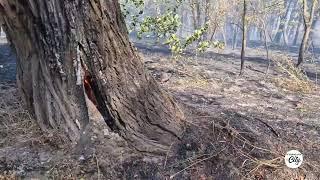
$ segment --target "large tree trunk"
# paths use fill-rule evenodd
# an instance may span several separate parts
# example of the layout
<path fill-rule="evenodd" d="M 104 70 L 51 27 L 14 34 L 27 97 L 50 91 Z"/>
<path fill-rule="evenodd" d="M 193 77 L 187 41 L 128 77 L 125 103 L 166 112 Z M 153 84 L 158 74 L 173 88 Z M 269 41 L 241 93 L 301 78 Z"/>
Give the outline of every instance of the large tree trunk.
<path fill-rule="evenodd" d="M 5 29 L 10 41 L 16 49 L 18 60 L 17 78 L 20 89 L 28 107 L 35 116 L 42 130 L 56 135 L 62 132 L 69 137 L 72 142 L 77 142 L 89 121 L 88 108 L 86 97 L 93 101 L 111 130 L 118 133 L 138 150 L 149 152 L 161 152 L 166 151 L 170 144 L 181 136 L 183 115 L 173 99 L 159 87 L 155 80 L 145 72 L 143 64 L 128 39 L 126 27 L 122 18 L 118 2 L 109 0 L 102 1 L 84 0 L 63 1 L 55 0 L 0 0 L 0 12 L 5 24 Z"/>

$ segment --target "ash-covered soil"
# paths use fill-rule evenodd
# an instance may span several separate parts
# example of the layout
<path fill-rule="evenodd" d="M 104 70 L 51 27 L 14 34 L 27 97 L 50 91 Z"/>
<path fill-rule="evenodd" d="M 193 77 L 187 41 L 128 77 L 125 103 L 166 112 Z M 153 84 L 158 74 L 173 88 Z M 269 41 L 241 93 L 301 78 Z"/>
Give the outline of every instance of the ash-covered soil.
<path fill-rule="evenodd" d="M 77 148 L 82 151 L 67 150 L 68 144 L 58 137 L 42 134 L 33 119 L 23 107 L 14 83 L 15 63 L 10 52 L 8 44 L 3 44 L 0 48 L 0 65 L 7 67 L 5 71 L 0 70 L 0 179 L 21 177 L 27 179 L 140 179 L 199 179 L 203 180 L 224 179 L 301 179 L 315 180 L 320 178 L 320 109 L 320 96 L 318 88 L 308 93 L 297 92 L 279 86 L 276 82 L 283 75 L 272 66 L 269 74 L 265 75 L 267 63 L 263 54 L 249 50 L 245 76 L 238 77 L 240 63 L 238 51 L 229 50 L 218 52 L 211 51 L 205 55 L 195 56 L 191 53 L 185 56 L 178 58 L 171 57 L 167 50 L 161 47 L 157 48 L 137 44 L 147 70 L 158 80 L 162 87 L 174 96 L 181 105 L 186 115 L 186 131 L 181 142 L 173 143 L 167 153 L 162 156 L 153 156 L 132 150 L 124 140 L 116 134 L 110 132 L 102 120 L 97 117 L 91 121 L 93 128 L 89 130 L 88 138 L 81 141 L 87 142 L 85 147 Z M 286 167 L 284 163 L 284 154 L 291 149 L 296 149 L 303 153 L 304 159 L 303 165 L 298 169 L 293 170 Z M 312 64 L 306 64 L 304 68 L 312 75 L 311 79 L 315 82 L 319 66 Z"/>

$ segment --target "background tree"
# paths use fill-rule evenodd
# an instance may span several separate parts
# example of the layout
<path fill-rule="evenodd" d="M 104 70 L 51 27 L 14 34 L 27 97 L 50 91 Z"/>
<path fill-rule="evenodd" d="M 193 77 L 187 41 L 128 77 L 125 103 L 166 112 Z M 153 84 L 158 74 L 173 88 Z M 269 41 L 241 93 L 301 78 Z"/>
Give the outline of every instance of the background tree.
<path fill-rule="evenodd" d="M 304 61 L 305 57 L 305 53 L 310 34 L 312 28 L 312 24 L 314 20 L 315 13 L 317 4 L 318 4 L 318 0 L 311 0 L 310 3 L 310 7 L 309 9 L 309 4 L 307 0 L 303 0 L 302 5 L 303 15 L 304 29 L 304 33 L 302 41 L 300 47 L 298 60 L 297 67 L 301 65 Z"/>
<path fill-rule="evenodd" d="M 280 24 L 276 34 L 274 38 L 274 42 L 279 44 L 282 38 L 285 45 L 287 42 L 286 32 L 287 28 L 287 24 L 289 20 L 291 13 L 291 7 L 294 2 L 293 0 L 284 0 L 285 7 L 284 5 L 283 12 L 284 12 L 280 18 Z"/>
<path fill-rule="evenodd" d="M 241 56 L 241 60 L 240 75 L 242 75 L 244 70 L 245 56 L 245 51 L 247 44 L 247 0 L 243 0 L 243 7 L 242 24 L 242 43 Z"/>
<path fill-rule="evenodd" d="M 259 40 L 263 42 L 266 53 L 266 59 L 268 62 L 266 73 L 267 74 L 268 74 L 271 64 L 270 54 L 269 49 L 269 40 L 270 42 L 272 37 L 268 36 L 268 26 L 270 26 L 270 21 L 268 20 L 272 18 L 271 16 L 280 12 L 282 7 L 278 7 L 278 2 L 271 1 L 265 0 L 261 0 L 263 1 L 256 1 L 252 3 L 251 4 L 252 12 L 250 18 L 250 22 L 253 26 L 257 27 L 260 32 L 261 35 Z"/>

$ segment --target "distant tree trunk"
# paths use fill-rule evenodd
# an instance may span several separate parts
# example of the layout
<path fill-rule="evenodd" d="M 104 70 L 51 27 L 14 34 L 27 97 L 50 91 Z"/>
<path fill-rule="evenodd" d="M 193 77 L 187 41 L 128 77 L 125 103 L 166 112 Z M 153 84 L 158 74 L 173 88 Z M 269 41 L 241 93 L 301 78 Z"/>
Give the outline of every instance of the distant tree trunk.
<path fill-rule="evenodd" d="M 317 17 L 315 14 L 315 16 L 312 23 L 311 30 L 310 38 L 313 39 L 315 35 L 315 31 L 316 33 L 315 29 L 317 24 L 317 22 L 320 18 L 320 8 L 317 13 L 319 13 L 319 14 Z"/>
<path fill-rule="evenodd" d="M 305 54 L 306 48 L 307 50 L 307 45 L 310 34 L 311 28 L 305 27 L 304 29 L 304 33 L 302 41 L 300 46 L 299 53 L 298 61 L 297 66 L 298 67 L 304 62 Z"/>
<path fill-rule="evenodd" d="M 315 16 L 315 17 L 312 23 L 310 30 L 309 41 L 308 39 L 306 51 L 310 51 L 310 47 L 311 49 L 312 47 L 311 52 L 314 53 L 314 48 L 315 50 L 314 43 L 314 39 L 313 39 L 315 35 L 314 32 L 316 25 L 317 19 L 318 21 L 319 16 Z"/>
<path fill-rule="evenodd" d="M 197 24 L 197 28 L 200 28 L 202 26 L 201 19 L 201 10 L 200 1 L 197 1 L 196 6 L 196 12 Z"/>
<path fill-rule="evenodd" d="M 292 9 L 290 14 L 290 18 L 288 18 L 288 21 L 286 23 L 287 31 L 286 36 L 288 44 L 294 42 L 292 41 L 288 40 L 293 38 L 295 31 L 296 28 L 294 26 L 290 26 L 292 27 L 288 29 L 289 23 L 291 21 L 297 20 L 300 21 L 300 16 L 301 18 L 298 6 L 299 4 L 299 0 L 297 0 Z M 289 37 L 289 39 L 287 38 Z"/>
<path fill-rule="evenodd" d="M 228 33 L 226 32 L 227 30 L 225 26 L 222 28 L 222 33 L 224 41 L 225 48 L 226 47 L 228 47 L 228 39 L 226 34 Z"/>
<path fill-rule="evenodd" d="M 299 4 L 299 1 L 297 0 L 295 4 L 294 4 L 292 8 L 289 8 L 291 7 L 290 4 L 288 8 L 290 9 L 289 10 L 288 17 L 285 22 L 285 25 L 283 35 L 284 44 L 288 46 L 289 46 L 288 32 L 290 32 L 290 29 L 288 28 L 290 20 L 291 22 L 293 18 L 294 20 L 294 15 L 293 11 L 296 9 Z M 291 5 L 294 1 L 292 0 L 291 3 Z M 290 36 L 290 33 L 289 34 Z"/>
<path fill-rule="evenodd" d="M 285 1 L 287 5 L 286 6 L 286 12 L 282 17 L 281 15 L 280 21 L 280 25 L 276 35 L 275 34 L 274 42 L 276 43 L 280 43 L 280 42 L 282 38 L 286 38 L 286 33 L 287 23 L 289 20 L 290 19 L 291 5 L 293 1 L 291 0 L 287 0 Z M 286 43 L 286 39 L 284 39 L 285 44 Z"/>
<path fill-rule="evenodd" d="M 266 74 L 270 73 L 269 72 L 270 67 L 271 65 L 271 61 L 269 57 L 269 48 L 267 38 L 267 32 L 266 25 L 263 25 L 263 30 L 264 44 L 266 52 L 266 57 L 268 62 L 267 71 L 266 69 Z"/>
<path fill-rule="evenodd" d="M 271 42 L 275 42 L 274 41 L 276 35 L 279 30 L 280 25 L 281 21 L 281 17 L 277 17 L 277 20 L 272 21 L 273 17 L 271 20 L 273 24 L 271 31 L 271 36 L 270 34 L 271 40 L 270 38 Z M 273 33 L 276 32 L 276 34 Z"/>
<path fill-rule="evenodd" d="M 232 45 L 233 51 L 237 46 L 238 39 L 238 35 L 239 27 L 236 25 L 234 25 L 233 32 L 233 43 L 232 41 L 233 47 Z"/>
<path fill-rule="evenodd" d="M 215 26 L 212 31 L 211 34 L 210 41 L 213 41 L 214 39 L 215 34 L 217 29 L 217 26 Z"/>
<path fill-rule="evenodd" d="M 247 34 L 246 39 L 247 43 L 249 43 L 250 45 L 251 37 L 252 33 L 253 35 L 252 26 L 248 26 L 247 29 Z"/>
<path fill-rule="evenodd" d="M 155 80 L 144 71 L 143 64 L 128 39 L 127 31 L 121 13 L 118 1 L 106 1 L 74 0 L 70 1 L 0 0 L 0 12 L 5 24 L 5 30 L 16 50 L 18 58 L 17 66 L 18 82 L 20 89 L 29 109 L 35 116 L 39 125 L 44 132 L 59 134 L 64 133 L 73 143 L 78 141 L 89 121 L 88 108 L 86 101 L 86 96 L 94 96 L 89 99 L 96 99 L 95 105 L 103 116 L 109 128 L 120 135 L 138 150 L 146 152 L 165 152 L 173 141 L 177 140 L 181 136 L 183 115 L 173 99 L 159 87 Z"/>
<path fill-rule="evenodd" d="M 293 26 L 289 28 L 291 29 L 288 30 L 288 44 L 293 45 L 293 41 L 295 33 L 296 27 Z"/>
<path fill-rule="evenodd" d="M 305 54 L 307 47 L 311 30 L 315 12 L 317 1 L 318 0 L 312 0 L 311 10 L 309 14 L 308 9 L 308 0 L 303 0 L 302 7 L 303 5 L 303 11 L 304 29 L 304 33 L 302 41 L 300 47 L 299 53 L 298 62 L 296 66 L 298 67 L 304 62 Z"/>
<path fill-rule="evenodd" d="M 3 37 L 3 29 L 1 23 L 0 26 L 0 37 Z"/>
<path fill-rule="evenodd" d="M 210 6 L 211 8 L 210 0 L 205 0 L 205 22 L 204 22 L 205 24 L 209 23 L 210 17 L 210 8 L 211 10 Z M 209 39 L 208 35 L 209 37 L 208 31 L 206 31 L 203 36 L 203 37 L 205 40 L 209 40 Z"/>
<path fill-rule="evenodd" d="M 200 8 L 199 1 L 197 0 L 189 0 L 189 2 L 191 9 L 193 20 L 194 31 L 195 30 L 199 28 L 200 21 L 199 23 L 200 19 Z"/>
<path fill-rule="evenodd" d="M 285 27 L 285 31 L 283 33 L 283 42 L 285 46 L 288 46 L 288 42 L 287 31 L 286 33 L 287 29 Z"/>
<path fill-rule="evenodd" d="M 183 37 L 184 33 L 184 26 L 186 22 L 187 18 L 187 12 L 184 7 L 183 5 L 181 8 L 181 22 L 182 24 L 179 31 L 179 36 L 182 37 Z"/>
<path fill-rule="evenodd" d="M 243 35 L 242 41 L 241 58 L 241 62 L 240 75 L 242 75 L 244 70 L 245 56 L 245 51 L 247 44 L 247 38 L 246 40 L 247 32 L 247 25 L 246 18 L 247 8 L 247 4 L 246 0 L 243 0 L 243 9 L 242 24 L 243 22 L 242 27 L 243 32 L 242 37 Z"/>
<path fill-rule="evenodd" d="M 300 32 L 301 26 L 303 25 L 302 20 L 303 20 L 302 16 L 300 16 L 298 24 L 296 29 L 295 36 L 293 41 L 293 45 L 297 45 L 298 40 Z"/>

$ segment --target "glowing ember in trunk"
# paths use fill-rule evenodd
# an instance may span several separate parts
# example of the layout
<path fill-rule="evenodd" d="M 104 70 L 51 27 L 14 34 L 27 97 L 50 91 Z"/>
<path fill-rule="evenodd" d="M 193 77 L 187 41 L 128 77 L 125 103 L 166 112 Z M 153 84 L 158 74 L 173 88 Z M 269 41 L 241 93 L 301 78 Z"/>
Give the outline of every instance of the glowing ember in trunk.
<path fill-rule="evenodd" d="M 94 94 L 94 92 L 92 88 L 92 78 L 88 72 L 86 70 L 84 78 L 84 85 L 87 96 L 93 103 L 96 107 L 97 106 L 97 102 L 96 98 Z"/>

